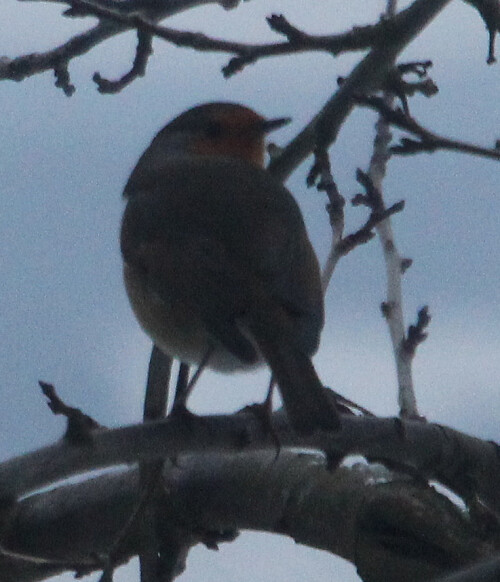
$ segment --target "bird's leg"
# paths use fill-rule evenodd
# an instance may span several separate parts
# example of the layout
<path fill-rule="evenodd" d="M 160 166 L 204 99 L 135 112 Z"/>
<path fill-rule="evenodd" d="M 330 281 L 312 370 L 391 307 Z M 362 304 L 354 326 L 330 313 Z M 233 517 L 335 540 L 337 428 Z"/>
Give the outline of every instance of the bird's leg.
<path fill-rule="evenodd" d="M 263 402 L 259 403 L 255 403 L 246 407 L 242 410 L 248 410 L 255 414 L 262 422 L 267 430 L 272 433 L 272 400 L 275 383 L 274 379 L 271 375 L 268 391 L 266 397 Z"/>
<path fill-rule="evenodd" d="M 274 388 L 276 384 L 273 376 L 271 376 L 268 391 L 265 399 L 262 404 L 262 408 L 266 413 L 270 424 L 271 424 L 272 414 L 273 398 Z"/>
<path fill-rule="evenodd" d="M 189 376 L 189 366 L 184 363 L 180 364 L 176 387 L 176 391 L 172 408 L 171 414 L 191 414 L 187 408 L 187 401 L 191 393 L 203 370 L 205 369 L 214 350 L 213 346 L 209 346 L 204 355 L 198 367 L 190 380 L 188 380 Z"/>
<path fill-rule="evenodd" d="M 269 386 L 266 397 L 262 403 L 256 405 L 261 409 L 262 413 L 262 418 L 267 424 L 269 429 L 272 430 L 273 401 L 274 386 L 275 388 L 276 384 L 274 379 L 271 375 L 271 380 L 269 380 Z"/>
<path fill-rule="evenodd" d="M 187 391 L 189 376 L 189 365 L 181 361 L 179 368 L 177 379 L 174 399 L 172 407 L 172 412 L 179 412 L 182 408 L 186 409 L 186 403 L 188 395 Z"/>
<path fill-rule="evenodd" d="M 263 425 L 265 432 L 271 436 L 276 445 L 276 453 L 275 460 L 278 457 L 281 449 L 281 443 L 272 423 L 273 405 L 273 394 L 276 383 L 274 378 L 272 375 L 271 377 L 268 390 L 265 400 L 261 403 L 256 403 L 245 408 L 247 410 L 253 413 Z"/>
<path fill-rule="evenodd" d="M 204 355 L 197 369 L 189 381 L 189 365 L 181 361 L 179 369 L 176 386 L 176 390 L 170 416 L 175 417 L 185 424 L 189 429 L 192 428 L 195 419 L 200 418 L 195 414 L 187 409 L 187 400 L 203 370 L 207 365 L 210 358 L 213 352 L 213 347 L 210 346 Z M 170 458 L 175 467 L 179 465 L 178 457 L 176 456 Z"/>
<path fill-rule="evenodd" d="M 214 346 L 209 346 L 202 359 L 196 371 L 193 376 L 190 380 L 186 388 L 186 400 L 192 391 L 203 370 L 207 367 L 209 361 L 214 351 Z"/>

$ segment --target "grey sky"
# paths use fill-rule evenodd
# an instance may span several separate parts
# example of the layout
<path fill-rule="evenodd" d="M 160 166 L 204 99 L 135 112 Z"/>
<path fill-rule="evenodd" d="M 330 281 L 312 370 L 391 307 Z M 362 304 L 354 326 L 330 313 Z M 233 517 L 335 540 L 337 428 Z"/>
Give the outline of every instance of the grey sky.
<path fill-rule="evenodd" d="M 316 54 L 257 63 L 226 82 L 219 71 L 228 58 L 174 48 L 156 39 L 147 75 L 117 96 L 100 96 L 90 78 L 96 69 L 112 79 L 127 70 L 133 57 L 135 35 L 127 33 L 69 65 L 77 92 L 70 100 L 54 87 L 52 73 L 40 75 L 21 83 L 3 82 L 0 93 L 0 180 L 2 201 L 0 215 L 0 329 L 3 340 L 0 352 L 2 436 L 0 454 L 3 459 L 45 445 L 62 435 L 63 421 L 50 415 L 37 388 L 38 378 L 54 383 L 63 398 L 110 426 L 139 421 L 150 343 L 135 322 L 123 289 L 117 237 L 122 208 L 121 191 L 131 168 L 152 137 L 173 115 L 199 102 L 222 99 L 242 102 L 269 116 L 291 115 L 295 122 L 272 137 L 281 144 L 301 128 L 335 89 L 337 75 L 347 75 L 360 55 L 337 58 Z M 483 437 L 499 440 L 500 314 L 499 164 L 455 153 L 392 159 L 385 185 L 387 202 L 406 199 L 406 211 L 393 219 L 400 252 L 415 259 L 404 283 L 407 323 L 414 321 L 418 307 L 428 303 L 433 317 L 428 341 L 419 350 L 414 368 L 420 411 L 430 419 Z M 382 416 L 397 413 L 394 371 L 387 331 L 378 308 L 384 298 L 385 278 L 378 240 L 372 242 L 341 261 L 327 296 L 327 321 L 316 363 L 323 381 Z M 454 1 L 407 51 L 402 60 L 433 58 L 432 76 L 441 89 L 436 98 L 412 98 L 411 111 L 428 127 L 448 135 L 490 146 L 500 135 L 499 65 L 486 66 L 487 36 L 482 22 L 469 5 Z M 289 540 L 249 534 L 215 554 L 201 548 L 194 551 L 182 581 L 303 580 L 307 575 L 319 582 L 332 580 L 332 568 L 339 569 L 338 579 L 355 579 L 352 568 L 323 553 L 296 546 Z M 327 33 L 375 20 L 385 1 L 317 2 L 254 0 L 229 13 L 214 5 L 178 16 L 168 24 L 244 40 L 276 39 L 265 25 L 264 16 L 281 12 L 308 31 Z M 88 23 L 60 18 L 61 6 L 3 0 L 0 54 L 11 56 L 51 48 Z M 371 149 L 374 115 L 360 110 L 347 121 L 332 152 L 332 165 L 340 189 L 347 199 L 360 190 L 353 177 L 358 166 L 366 169 Z M 230 411 L 256 400 L 265 392 L 266 372 L 234 377 L 207 374 L 192 398 L 193 407 L 201 411 Z M 324 261 L 330 241 L 324 196 L 304 186 L 309 160 L 288 183 L 301 205 L 318 255 Z M 364 210 L 348 208 L 347 221 L 349 231 L 366 219 Z M 119 573 L 118 582 L 136 580 L 134 567 Z M 245 569 L 249 561 L 262 571 Z"/>

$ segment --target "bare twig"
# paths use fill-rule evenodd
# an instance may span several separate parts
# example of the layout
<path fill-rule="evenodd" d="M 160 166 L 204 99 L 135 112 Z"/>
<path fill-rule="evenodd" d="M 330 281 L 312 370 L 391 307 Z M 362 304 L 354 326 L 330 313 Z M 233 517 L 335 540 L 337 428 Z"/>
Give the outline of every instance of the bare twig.
<path fill-rule="evenodd" d="M 398 251 L 394 238 L 391 221 L 389 217 L 377 225 L 377 230 L 380 240 L 385 262 L 387 286 L 386 299 L 382 305 L 382 311 L 388 324 L 393 350 L 396 368 L 400 416 L 418 418 L 419 416 L 414 390 L 411 366 L 411 358 L 406 357 L 403 347 L 405 339 L 405 323 L 404 319 L 401 277 L 407 266 L 403 269 L 403 261 Z M 367 191 L 368 199 L 377 200 L 382 209 L 384 205 L 381 189 L 389 154 L 388 146 L 392 137 L 387 122 L 381 116 L 376 123 L 376 137 L 368 175 L 359 174 Z M 387 93 L 381 100 L 388 106 L 392 103 L 394 98 L 391 93 Z"/>
<path fill-rule="evenodd" d="M 335 141 L 338 131 L 351 111 L 353 105 L 352 96 L 358 94 L 365 94 L 379 89 L 386 79 L 398 55 L 416 35 L 444 9 L 451 0 L 415 0 L 412 5 L 397 14 L 392 21 L 392 35 L 385 39 L 384 43 L 373 48 L 365 58 L 360 62 L 314 118 L 270 163 L 269 169 L 280 180 L 286 180 L 293 171 L 315 148 L 326 149 Z"/>
<path fill-rule="evenodd" d="M 226 52 L 238 55 L 223 70 L 225 76 L 230 76 L 241 69 L 247 64 L 252 63 L 261 58 L 307 51 L 316 51 L 327 52 L 336 55 L 342 52 L 366 49 L 386 41 L 393 35 L 393 21 L 382 21 L 375 25 L 356 27 L 345 33 L 330 35 L 311 35 L 301 31 L 289 23 L 283 15 L 271 15 L 267 20 L 271 28 L 287 37 L 289 42 L 263 44 L 259 45 L 229 41 L 213 38 L 204 34 L 177 30 L 157 25 L 138 13 L 126 13 L 122 10 L 111 9 L 109 4 L 105 6 L 99 3 L 88 0 L 65 0 L 73 9 L 107 19 L 130 28 L 136 28 L 177 45 L 203 51 Z"/>
<path fill-rule="evenodd" d="M 339 35 L 317 36 L 303 34 L 303 42 L 291 41 L 258 45 L 221 40 L 203 34 L 177 30 L 155 24 L 160 20 L 171 14 L 199 4 L 215 0 L 178 2 L 162 9 L 150 4 L 138 2 L 124 2 L 118 3 L 100 0 L 59 0 L 72 6 L 66 14 L 73 16 L 94 15 L 102 20 L 97 27 L 75 37 L 61 46 L 46 53 L 27 55 L 12 59 L 4 57 L 0 63 L 0 79 L 21 80 L 31 75 L 55 68 L 62 63 L 66 65 L 71 59 L 87 52 L 105 39 L 127 30 L 135 28 L 144 34 L 158 37 L 180 47 L 191 48 L 200 51 L 223 52 L 238 55 L 223 70 L 224 76 L 230 76 L 248 64 L 261 58 L 289 54 L 306 51 L 326 51 L 335 54 L 348 50 L 358 50 L 368 48 L 385 36 L 388 24 L 363 27 Z M 118 81 L 108 82 L 97 74 L 94 79 L 102 92 L 116 92 L 142 74 L 147 58 L 145 50 L 138 51 L 136 61 L 131 71 Z M 270 25 L 276 19 L 281 17 L 270 17 Z M 67 95 L 69 85 L 64 86 Z M 232 5 L 239 2 L 228 2 Z"/>
<path fill-rule="evenodd" d="M 315 150 L 315 161 L 311 169 L 307 178 L 308 187 L 312 185 L 319 179 L 317 190 L 326 192 L 328 199 L 328 203 L 326 207 L 328 214 L 332 233 L 331 248 L 322 272 L 322 284 L 323 292 L 325 294 L 336 265 L 341 255 L 338 252 L 338 246 L 342 240 L 344 228 L 344 213 L 345 199 L 340 193 L 334 180 L 332 175 L 330 162 L 327 150 Z"/>
<path fill-rule="evenodd" d="M 74 16 L 93 15 L 102 20 L 96 27 L 45 53 L 28 55 L 12 59 L 4 57 L 0 60 L 0 79 L 21 80 L 31 75 L 68 64 L 71 59 L 87 52 L 102 41 L 123 31 L 135 28 L 148 35 L 159 37 L 178 46 L 187 47 L 201 51 L 224 52 L 236 55 L 223 70 L 224 76 L 229 76 L 261 58 L 307 51 L 325 51 L 335 55 L 345 51 L 360 50 L 373 47 L 385 54 L 388 45 L 396 48 L 405 34 L 404 30 L 407 26 L 409 33 L 414 35 L 412 17 L 416 14 L 415 22 L 419 25 L 434 14 L 434 3 L 439 11 L 449 0 L 434 0 L 430 3 L 430 9 L 419 10 L 420 0 L 416 0 L 416 9 L 412 6 L 391 19 L 384 20 L 372 26 L 356 27 L 346 33 L 320 36 L 309 35 L 293 26 L 282 16 L 273 15 L 268 20 L 269 26 L 278 32 L 288 37 L 286 42 L 257 45 L 215 39 L 204 34 L 177 30 L 156 25 L 158 21 L 177 12 L 197 5 L 216 1 L 228 9 L 238 4 L 238 0 L 192 0 L 152 3 L 131 0 L 117 3 L 106 0 L 56 0 L 71 5 L 66 14 Z M 144 52 L 140 59 L 136 58 L 140 63 L 121 79 L 109 85 L 98 74 L 95 80 L 107 90 L 114 91 L 138 76 L 145 61 Z M 71 86 L 68 81 L 63 87 L 67 94 Z"/>
<path fill-rule="evenodd" d="M 400 201 L 381 211 L 374 211 L 372 212 L 363 226 L 353 233 L 343 238 L 338 247 L 338 251 L 341 256 L 345 255 L 361 244 L 364 244 L 374 237 L 374 228 L 382 222 L 394 214 L 401 212 L 404 208 L 404 201 Z"/>
<path fill-rule="evenodd" d="M 374 237 L 374 230 L 375 226 L 390 216 L 404 209 L 404 201 L 399 202 L 386 209 L 383 205 L 381 198 L 375 199 L 375 191 L 372 187 L 371 200 L 367 196 L 357 195 L 352 201 L 353 206 L 363 204 L 371 208 L 371 212 L 365 223 L 356 231 L 343 237 L 344 225 L 344 211 L 345 199 L 339 192 L 331 172 L 330 162 L 326 151 L 316 151 L 314 163 L 307 178 L 308 187 L 313 185 L 319 177 L 316 189 L 326 192 L 329 200 L 326 206 L 332 231 L 331 249 L 322 272 L 322 286 L 325 293 L 339 259 L 346 255 L 359 245 L 366 243 Z M 364 174 L 358 169 L 358 177 Z"/>
<path fill-rule="evenodd" d="M 361 50 L 372 47 L 391 34 L 392 22 L 383 21 L 375 25 L 356 27 L 347 32 L 334 35 L 311 35 L 290 24 L 284 15 L 272 14 L 267 20 L 269 27 L 273 30 L 287 37 L 288 42 L 275 44 L 247 46 L 246 50 L 233 57 L 223 69 L 224 76 L 228 77 L 242 70 L 246 65 L 254 63 L 261 58 L 280 55 L 291 54 L 298 52 L 313 51 L 327 52 L 335 56 L 343 52 Z"/>
<path fill-rule="evenodd" d="M 402 348 L 408 355 L 408 357 L 414 358 L 417 347 L 427 338 L 427 334 L 425 331 L 431 320 L 427 305 L 419 310 L 416 324 L 409 326 L 407 335 L 403 343 Z"/>
<path fill-rule="evenodd" d="M 435 95 L 438 91 L 438 87 L 431 78 L 427 77 L 427 69 L 432 66 L 432 61 L 417 61 L 415 62 L 401 63 L 389 70 L 385 79 L 381 85 L 380 89 L 389 94 L 397 96 L 401 101 L 404 112 L 409 115 L 409 108 L 408 97 L 419 93 L 428 97 Z M 403 76 L 408 74 L 415 74 L 420 79 L 417 81 L 407 81 Z M 346 80 L 342 77 L 338 77 L 337 81 L 340 86 Z"/>
<path fill-rule="evenodd" d="M 70 77 L 68 67 L 68 62 L 60 60 L 54 67 L 54 74 L 56 79 L 55 86 L 62 89 L 66 96 L 70 97 L 76 90 L 74 85 L 70 81 Z"/>
<path fill-rule="evenodd" d="M 78 445 L 91 443 L 92 437 L 91 432 L 101 426 L 92 418 L 79 409 L 67 405 L 57 394 L 54 385 L 42 381 L 38 381 L 43 393 L 48 399 L 47 403 L 52 412 L 56 415 L 62 415 L 66 417 L 67 421 L 67 430 L 64 438 L 70 443 Z"/>
<path fill-rule="evenodd" d="M 395 244 L 390 217 L 379 222 L 376 226 L 383 252 L 385 262 L 387 286 L 386 299 L 383 304 L 387 309 L 383 312 L 388 323 L 396 367 L 400 416 L 415 418 L 419 416 L 413 386 L 411 367 L 411 359 L 403 357 L 402 348 L 405 337 L 405 330 L 401 282 L 402 270 L 402 261 Z M 384 118 L 380 116 L 376 124 L 376 133 L 368 174 L 358 171 L 358 181 L 365 187 L 366 195 L 360 200 L 381 212 L 385 207 L 382 191 L 383 180 L 385 176 L 387 163 L 390 156 L 388 147 L 390 142 L 391 136 L 388 125 Z M 380 100 L 389 107 L 393 103 L 395 93 L 406 98 L 401 88 L 400 77 L 405 71 L 394 69 L 398 73 L 388 76 L 382 85 L 385 89 L 384 96 Z M 389 16 L 393 14 L 396 8 L 396 0 L 388 0 L 387 11 Z M 422 71 L 426 75 L 427 65 Z"/>
<path fill-rule="evenodd" d="M 388 75 L 383 87 L 383 91 L 396 95 L 401 101 L 405 113 L 409 115 L 409 108 L 408 97 L 418 93 L 430 97 L 434 95 L 438 92 L 438 88 L 432 79 L 427 76 L 427 71 L 432 65 L 432 61 L 419 61 L 414 62 L 398 64 Z M 416 74 L 419 79 L 418 81 L 406 81 L 403 76 L 409 73 Z"/>
<path fill-rule="evenodd" d="M 100 22 L 89 30 L 75 36 L 58 47 L 43 53 L 34 53 L 17 57 L 13 59 L 5 56 L 0 58 L 0 80 L 8 80 L 20 81 L 33 75 L 57 68 L 62 72 L 61 67 L 66 67 L 71 60 L 85 54 L 104 41 L 135 26 L 129 22 L 127 16 L 133 15 L 137 12 L 154 22 L 190 8 L 201 4 L 214 3 L 220 4 L 227 8 L 234 6 L 240 0 L 165 0 L 161 2 L 149 2 L 145 0 L 125 0 L 118 2 L 111 0 L 101 0 L 88 4 L 76 2 L 72 4 L 65 0 L 52 0 L 56 2 L 72 5 L 65 14 L 71 16 L 82 16 L 92 14 L 99 15 L 88 9 L 103 10 L 107 18 L 103 16 Z M 64 83 L 57 84 L 68 94 L 73 91 L 67 77 Z M 112 16 L 121 14 L 125 19 L 116 18 L 113 20 Z"/>
<path fill-rule="evenodd" d="M 67 64 L 70 60 L 86 53 L 103 41 L 115 35 L 118 31 L 115 24 L 108 22 L 103 22 L 83 33 L 75 36 L 65 43 L 51 50 L 44 53 L 34 53 L 11 59 L 3 56 L 0 60 L 0 80 L 4 79 L 8 79 L 16 81 L 21 81 L 28 77 L 48 70 L 55 69 L 63 63 L 67 66 Z"/>
<path fill-rule="evenodd" d="M 152 36 L 139 30 L 137 32 L 138 42 L 134 62 L 131 70 L 116 81 L 107 80 L 100 75 L 97 71 L 93 77 L 94 82 L 98 85 L 99 92 L 104 93 L 117 93 L 136 79 L 145 75 L 148 60 L 153 51 L 152 48 Z"/>
<path fill-rule="evenodd" d="M 440 149 L 445 150 L 456 151 L 496 160 L 500 160 L 500 149 L 496 147 L 492 148 L 486 148 L 440 136 L 423 127 L 412 117 L 408 115 L 400 108 L 395 109 L 389 106 L 382 98 L 375 96 L 365 96 L 357 95 L 352 99 L 360 105 L 369 107 L 379 112 L 386 122 L 399 128 L 412 133 L 421 139 L 418 141 L 407 138 L 401 138 L 401 144 L 390 148 L 391 152 L 401 155 L 406 155 L 424 152 L 432 152 Z"/>
<path fill-rule="evenodd" d="M 364 87 L 363 92 L 383 87 L 387 80 L 387 76 L 397 55 L 411 38 L 419 32 L 447 3 L 438 1 L 433 3 L 417 1 L 392 20 L 397 24 L 393 30 L 393 37 L 387 40 L 384 50 L 375 47 L 341 84 L 338 90 L 308 125 L 284 148 L 270 159 L 269 169 L 278 179 L 285 180 L 292 172 L 309 154 L 313 149 L 317 152 L 326 152 L 331 143 L 336 139 L 337 132 L 352 108 L 353 96 L 357 94 L 360 87 Z M 322 288 L 326 289 L 336 264 L 342 255 L 338 243 L 342 236 L 343 218 L 333 204 L 336 216 L 331 252 L 324 268 Z M 347 252 L 353 248 L 352 243 L 359 244 L 367 239 L 369 231 L 363 227 L 358 234 L 354 235 L 343 249 Z M 323 172 L 321 166 L 326 167 L 323 162 L 317 166 L 318 156 L 309 176 L 310 182 Z M 398 259 L 398 270 L 404 270 L 412 263 L 407 259 Z M 329 162 L 324 184 L 329 184 L 330 191 L 335 192 L 333 179 L 328 176 Z M 422 67 L 428 67 L 428 62 L 418 64 Z M 285 31 L 290 33 L 290 28 L 285 24 Z M 296 31 L 292 27 L 291 34 L 296 35 Z M 413 64 L 414 69 L 418 70 L 418 66 Z M 369 225 L 373 226 L 377 220 Z M 404 337 L 404 328 L 401 337 Z"/>

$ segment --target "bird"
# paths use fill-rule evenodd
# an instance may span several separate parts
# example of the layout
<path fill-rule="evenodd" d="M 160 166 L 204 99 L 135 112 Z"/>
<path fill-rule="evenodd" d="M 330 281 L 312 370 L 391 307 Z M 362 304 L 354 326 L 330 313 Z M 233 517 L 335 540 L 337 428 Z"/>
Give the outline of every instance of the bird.
<path fill-rule="evenodd" d="M 244 105 L 227 102 L 210 102 L 193 107 L 174 118 L 155 136 L 131 173 L 123 193 L 126 203 L 121 226 L 120 243 L 123 261 L 125 287 L 134 313 L 139 323 L 160 350 L 184 363 L 209 368 L 226 373 L 248 370 L 267 363 L 280 392 L 289 422 L 296 433 L 307 434 L 318 430 L 339 430 L 340 422 L 337 410 L 313 367 L 311 357 L 317 350 L 324 321 L 324 306 L 318 261 L 308 236 L 300 209 L 290 191 L 264 167 L 266 134 L 288 123 L 288 118 L 267 119 Z"/>

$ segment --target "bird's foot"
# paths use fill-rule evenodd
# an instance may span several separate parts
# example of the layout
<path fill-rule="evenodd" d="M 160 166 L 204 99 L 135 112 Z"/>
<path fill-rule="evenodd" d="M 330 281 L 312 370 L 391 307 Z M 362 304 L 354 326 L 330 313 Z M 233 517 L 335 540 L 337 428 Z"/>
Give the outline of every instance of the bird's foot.
<path fill-rule="evenodd" d="M 267 397 L 264 402 L 254 404 L 246 406 L 243 410 L 253 414 L 261 424 L 266 435 L 270 435 L 276 447 L 275 461 L 277 459 L 281 450 L 281 442 L 272 422 L 272 405 L 269 399 Z"/>
<path fill-rule="evenodd" d="M 186 426 L 191 431 L 196 422 L 200 420 L 200 416 L 190 411 L 185 404 L 179 401 L 180 402 L 174 402 L 174 404 L 169 415 L 173 419 L 175 419 L 182 424 Z"/>

